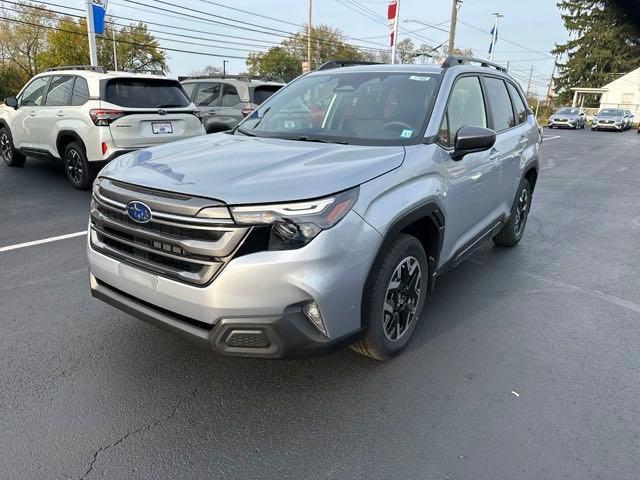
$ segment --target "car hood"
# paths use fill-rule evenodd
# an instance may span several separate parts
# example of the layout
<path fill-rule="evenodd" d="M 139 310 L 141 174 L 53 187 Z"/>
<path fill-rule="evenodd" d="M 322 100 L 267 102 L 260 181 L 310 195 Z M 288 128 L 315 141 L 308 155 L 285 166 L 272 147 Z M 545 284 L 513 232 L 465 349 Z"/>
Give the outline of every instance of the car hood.
<path fill-rule="evenodd" d="M 320 197 L 356 186 L 399 167 L 404 160 L 404 148 L 400 146 L 379 147 L 347 145 L 240 136 L 221 133 L 197 137 L 123 155 L 112 161 L 100 172 L 100 176 L 144 187 L 215 199 L 231 204 L 271 203 Z"/>

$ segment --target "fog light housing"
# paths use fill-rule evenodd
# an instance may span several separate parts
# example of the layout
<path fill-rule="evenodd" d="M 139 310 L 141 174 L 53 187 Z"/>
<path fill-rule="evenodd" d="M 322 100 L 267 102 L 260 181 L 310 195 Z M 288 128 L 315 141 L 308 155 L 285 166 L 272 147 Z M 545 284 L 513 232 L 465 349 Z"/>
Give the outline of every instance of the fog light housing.
<path fill-rule="evenodd" d="M 327 335 L 326 327 L 323 320 L 322 315 L 318 306 L 315 302 L 308 302 L 303 307 L 303 313 L 316 329 L 325 336 Z"/>

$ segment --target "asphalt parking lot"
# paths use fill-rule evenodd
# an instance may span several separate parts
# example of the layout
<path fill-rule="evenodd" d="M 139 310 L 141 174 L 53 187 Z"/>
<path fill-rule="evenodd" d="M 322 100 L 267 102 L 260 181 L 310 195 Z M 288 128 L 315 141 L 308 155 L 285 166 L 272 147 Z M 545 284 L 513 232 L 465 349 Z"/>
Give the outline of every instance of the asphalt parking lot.
<path fill-rule="evenodd" d="M 427 303 L 425 316 L 405 354 L 381 364 L 345 350 L 327 357 L 292 361 L 272 361 L 221 357 L 132 318 L 89 296 L 84 236 L 5 251 L 4 247 L 86 229 L 89 194 L 71 189 L 62 170 L 43 161 L 29 160 L 24 169 L 0 168 L 0 478 L 159 478 L 488 479 L 638 479 L 640 472 L 640 134 L 545 130 L 544 164 L 525 237 L 516 249 L 501 249 L 488 244 L 457 269 L 439 279 L 435 294 Z"/>

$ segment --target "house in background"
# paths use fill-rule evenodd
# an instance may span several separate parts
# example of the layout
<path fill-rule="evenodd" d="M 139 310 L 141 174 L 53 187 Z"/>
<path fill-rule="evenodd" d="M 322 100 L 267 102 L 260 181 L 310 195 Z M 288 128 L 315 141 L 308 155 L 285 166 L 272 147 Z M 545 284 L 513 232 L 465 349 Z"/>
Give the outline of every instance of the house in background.
<path fill-rule="evenodd" d="M 636 118 L 640 117 L 640 68 L 638 68 L 599 88 L 574 88 L 570 89 L 574 92 L 573 107 L 583 106 L 585 102 L 585 97 L 592 95 L 600 95 L 600 109 L 607 108 L 619 108 L 629 110 L 636 116 Z"/>

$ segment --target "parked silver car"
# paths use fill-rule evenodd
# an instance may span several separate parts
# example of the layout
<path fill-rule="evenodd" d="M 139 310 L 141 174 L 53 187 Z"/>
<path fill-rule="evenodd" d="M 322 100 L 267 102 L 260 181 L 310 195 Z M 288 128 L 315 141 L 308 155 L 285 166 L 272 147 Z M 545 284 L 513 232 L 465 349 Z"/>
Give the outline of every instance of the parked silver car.
<path fill-rule="evenodd" d="M 232 132 L 209 135 L 122 156 L 103 169 L 94 185 L 88 240 L 91 291 L 94 296 L 147 321 L 179 333 L 227 355 L 278 357 L 315 354 L 351 344 L 356 351 L 376 359 L 387 359 L 404 349 L 421 319 L 428 293 L 433 291 L 437 278 L 472 254 L 487 239 L 501 246 L 515 246 L 523 236 L 540 168 L 541 134 L 520 87 L 502 67 L 479 60 L 450 57 L 441 65 L 376 65 L 323 68 L 294 80 L 258 108 Z"/>
<path fill-rule="evenodd" d="M 614 130 L 620 132 L 624 131 L 626 129 L 627 121 L 623 110 L 614 108 L 606 108 L 599 111 L 594 117 L 592 121 L 591 130 Z"/>
<path fill-rule="evenodd" d="M 548 128 L 569 128 L 576 129 L 580 128 L 585 129 L 586 117 L 584 112 L 580 108 L 564 107 L 556 111 L 549 119 Z"/>

